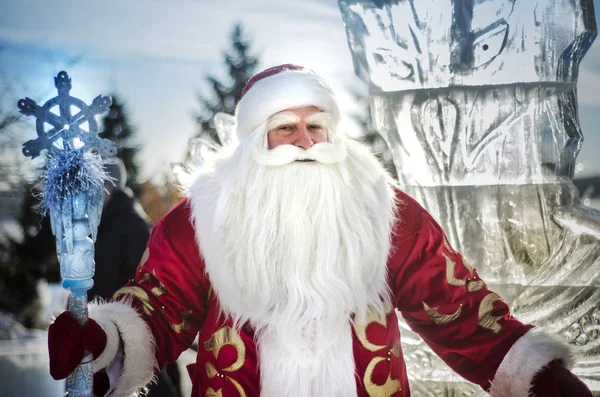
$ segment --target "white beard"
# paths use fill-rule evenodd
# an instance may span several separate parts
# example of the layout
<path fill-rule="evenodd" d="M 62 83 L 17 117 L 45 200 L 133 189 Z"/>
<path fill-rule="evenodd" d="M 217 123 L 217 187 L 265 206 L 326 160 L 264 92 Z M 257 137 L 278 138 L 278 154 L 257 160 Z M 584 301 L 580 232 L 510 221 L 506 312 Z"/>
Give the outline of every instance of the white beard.
<path fill-rule="evenodd" d="M 384 312 L 382 301 L 389 299 L 386 267 L 390 243 L 391 228 L 395 220 L 395 203 L 391 180 L 375 158 L 360 144 L 350 141 L 344 142 L 348 153 L 344 161 L 333 164 L 314 162 L 295 162 L 281 166 L 258 165 L 252 157 L 254 142 L 248 138 L 231 156 L 218 160 L 211 171 L 207 171 L 196 180 L 190 191 L 197 237 L 210 279 L 224 313 L 232 318 L 236 327 L 248 322 L 255 328 L 261 376 L 261 396 L 336 397 L 356 396 L 355 369 L 352 345 L 351 315 L 355 314 L 358 321 L 365 319 L 370 306 Z"/>

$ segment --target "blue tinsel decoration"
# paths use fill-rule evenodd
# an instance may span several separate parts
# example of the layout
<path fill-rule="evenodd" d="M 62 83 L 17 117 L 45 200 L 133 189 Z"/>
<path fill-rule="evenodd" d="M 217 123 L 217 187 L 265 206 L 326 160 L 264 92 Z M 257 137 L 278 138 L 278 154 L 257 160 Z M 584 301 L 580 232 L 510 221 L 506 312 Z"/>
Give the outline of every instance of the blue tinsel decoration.
<path fill-rule="evenodd" d="M 104 189 L 104 181 L 110 178 L 104 170 L 104 161 L 96 154 L 79 150 L 72 151 L 64 150 L 60 150 L 48 155 L 45 168 L 41 175 L 42 193 L 42 198 L 39 208 L 43 214 L 54 211 L 60 211 L 68 198 L 79 192 L 85 192 L 89 193 Z"/>
<path fill-rule="evenodd" d="M 39 210 L 42 215 L 50 214 L 53 232 L 57 239 L 57 250 L 61 252 L 60 245 L 64 231 L 70 231 L 72 227 L 73 201 L 78 194 L 84 194 L 88 213 L 88 219 L 93 239 L 95 242 L 97 227 L 99 223 L 104 200 L 104 182 L 111 179 L 104 169 L 105 161 L 97 154 L 82 150 L 57 150 L 48 153 L 46 163 L 41 176 L 41 201 L 39 205 Z M 70 232 L 64 234 L 67 251 L 71 251 L 72 243 L 72 236 Z"/>

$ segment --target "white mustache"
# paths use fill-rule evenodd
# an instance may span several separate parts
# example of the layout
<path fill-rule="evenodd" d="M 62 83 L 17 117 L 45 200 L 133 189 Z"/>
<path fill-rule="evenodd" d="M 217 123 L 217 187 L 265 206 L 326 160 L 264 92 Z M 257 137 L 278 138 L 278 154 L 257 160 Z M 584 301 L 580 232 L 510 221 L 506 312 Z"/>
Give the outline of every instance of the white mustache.
<path fill-rule="evenodd" d="M 271 150 L 261 147 L 255 147 L 252 153 L 253 159 L 259 164 L 266 166 L 281 166 L 289 164 L 295 161 L 316 161 L 323 164 L 334 164 L 345 160 L 347 156 L 347 151 L 346 146 L 343 141 L 335 143 L 325 142 L 318 143 L 306 150 L 296 146 L 287 144 L 278 146 Z"/>

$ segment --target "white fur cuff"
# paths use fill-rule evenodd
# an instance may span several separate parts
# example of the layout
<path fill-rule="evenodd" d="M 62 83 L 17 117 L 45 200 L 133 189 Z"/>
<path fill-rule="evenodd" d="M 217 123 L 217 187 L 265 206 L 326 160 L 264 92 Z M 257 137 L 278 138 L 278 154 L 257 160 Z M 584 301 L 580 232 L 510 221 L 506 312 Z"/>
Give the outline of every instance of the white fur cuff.
<path fill-rule="evenodd" d="M 123 369 L 114 386 L 114 396 L 135 396 L 137 392 L 144 388 L 152 381 L 157 365 L 155 357 L 155 343 L 152 333 L 147 324 L 138 312 L 126 300 L 122 301 L 101 304 L 93 303 L 89 305 L 89 317 L 95 320 L 107 334 L 107 344 L 105 350 L 94 362 L 94 371 L 109 367 L 119 351 L 119 347 L 122 341 L 125 354 Z"/>
<path fill-rule="evenodd" d="M 489 392 L 492 397 L 527 397 L 531 388 L 533 377 L 546 365 L 556 359 L 560 359 L 565 367 L 571 368 L 573 361 L 568 345 L 554 337 L 544 333 L 534 328 L 518 339 L 505 356 L 496 373 Z"/>

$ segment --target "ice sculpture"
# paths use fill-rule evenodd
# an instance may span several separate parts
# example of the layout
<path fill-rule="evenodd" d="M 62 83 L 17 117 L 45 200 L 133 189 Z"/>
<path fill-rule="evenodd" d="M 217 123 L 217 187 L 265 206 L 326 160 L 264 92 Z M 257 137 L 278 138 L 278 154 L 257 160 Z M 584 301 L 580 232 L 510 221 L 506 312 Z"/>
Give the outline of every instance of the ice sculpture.
<path fill-rule="evenodd" d="M 452 242 L 495 290 L 510 302 L 516 317 L 567 338 L 581 358 L 574 371 L 593 389 L 600 392 L 600 213 L 582 205 L 572 181 L 575 160 L 583 138 L 578 120 L 576 86 L 579 64 L 597 34 L 592 0 L 434 0 L 359 1 L 339 0 L 357 75 L 369 84 L 373 121 L 391 149 L 401 185 L 439 220 Z M 414 395 L 485 396 L 478 387 L 463 383 L 404 324 L 403 345 Z"/>

